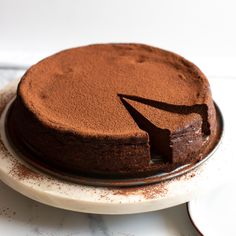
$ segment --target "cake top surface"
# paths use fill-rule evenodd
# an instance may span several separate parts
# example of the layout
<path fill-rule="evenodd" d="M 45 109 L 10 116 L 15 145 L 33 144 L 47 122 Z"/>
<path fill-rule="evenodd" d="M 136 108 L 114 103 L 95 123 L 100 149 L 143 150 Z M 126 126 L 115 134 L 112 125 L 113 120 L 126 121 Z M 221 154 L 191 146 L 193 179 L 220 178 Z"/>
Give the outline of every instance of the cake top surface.
<path fill-rule="evenodd" d="M 194 65 L 176 54 L 161 49 L 139 44 L 99 44 L 70 49 L 60 52 L 45 59 L 30 68 L 23 77 L 18 88 L 18 95 L 30 111 L 34 112 L 35 116 L 48 126 L 65 131 L 71 131 L 83 135 L 96 137 L 100 136 L 107 137 L 147 136 L 145 132 L 140 129 L 124 106 L 121 100 L 121 96 L 137 96 L 142 99 L 149 99 L 160 102 L 164 104 L 170 104 L 178 106 L 192 106 L 198 104 L 205 104 L 210 98 L 210 91 L 208 81 L 199 69 Z M 160 109 L 150 108 L 144 108 L 146 115 L 151 112 L 151 116 L 161 117 Z M 173 130 L 178 127 L 173 122 L 171 123 L 166 119 L 162 119 L 162 125 L 168 127 Z M 196 118 L 196 114 L 187 117 L 187 122 Z M 143 110 L 144 105 L 140 102 L 140 106 Z M 169 112 L 170 116 L 177 117 L 174 115 Z M 136 106 L 139 106 L 138 101 Z"/>

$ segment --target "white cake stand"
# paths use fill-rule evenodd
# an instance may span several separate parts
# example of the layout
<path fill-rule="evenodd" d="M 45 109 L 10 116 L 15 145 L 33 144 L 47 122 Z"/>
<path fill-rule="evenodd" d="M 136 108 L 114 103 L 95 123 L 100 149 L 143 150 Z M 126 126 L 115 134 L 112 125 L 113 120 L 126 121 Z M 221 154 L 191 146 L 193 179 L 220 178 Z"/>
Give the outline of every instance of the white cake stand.
<path fill-rule="evenodd" d="M 214 187 L 220 180 L 226 169 L 227 161 L 227 155 L 224 155 L 228 148 L 225 144 L 224 139 L 218 149 L 209 160 L 197 168 L 179 177 L 156 184 L 138 187 L 127 187 L 123 188 L 115 187 L 96 187 L 77 184 L 48 175 L 30 166 L 18 157 L 18 156 L 10 146 L 6 138 L 4 124 L 6 109 L 4 109 L 9 102 L 15 95 L 18 81 L 15 81 L 0 92 L 0 113 L 1 117 L 0 126 L 0 177 L 3 182 L 12 188 L 26 196 L 37 201 L 56 207 L 81 212 L 103 214 L 127 214 L 145 212 L 163 209 L 189 201 L 194 197 Z"/>

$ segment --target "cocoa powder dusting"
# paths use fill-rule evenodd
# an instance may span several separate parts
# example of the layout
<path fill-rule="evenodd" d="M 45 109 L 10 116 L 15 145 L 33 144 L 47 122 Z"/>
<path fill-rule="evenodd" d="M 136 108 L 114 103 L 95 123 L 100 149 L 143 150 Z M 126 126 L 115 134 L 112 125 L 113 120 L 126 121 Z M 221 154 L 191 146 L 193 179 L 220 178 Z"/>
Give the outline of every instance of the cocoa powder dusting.
<path fill-rule="evenodd" d="M 201 170 L 199 168 L 196 170 L 194 170 L 190 172 L 183 175 L 181 175 L 172 179 L 168 181 L 161 182 L 157 184 L 152 184 L 150 185 L 125 188 L 121 188 L 114 190 L 114 195 L 122 195 L 126 196 L 133 195 L 138 195 L 142 194 L 145 199 L 153 199 L 158 197 L 156 196 L 160 196 L 162 197 L 166 195 L 168 191 L 168 184 L 171 183 L 178 181 L 187 181 L 196 176 Z"/>
<path fill-rule="evenodd" d="M 121 104 L 118 94 L 132 94 L 136 96 L 164 102 L 170 104 L 190 106 L 197 104 L 203 104 L 207 103 L 209 89 L 207 80 L 200 70 L 192 64 L 176 54 L 157 48 L 141 44 L 99 44 L 75 48 L 63 51 L 46 58 L 30 68 L 22 78 L 18 88 L 18 96 L 24 101 L 24 105 L 37 117 L 50 127 L 58 128 L 59 123 L 62 130 L 71 130 L 88 135 L 100 134 L 126 135 L 133 132 L 140 132 L 130 116 Z M 170 120 L 163 119 L 163 123 L 168 126 L 172 125 Z M 184 79 L 177 76 L 181 75 Z M 148 110 L 148 113 L 153 113 Z"/>
<path fill-rule="evenodd" d="M 10 174 L 15 177 L 16 177 L 20 180 L 29 179 L 42 179 L 43 177 L 41 175 L 34 171 L 30 169 L 26 166 L 18 162 L 16 162 L 13 167 L 9 173 Z"/>
<path fill-rule="evenodd" d="M 153 199 L 157 197 L 157 195 L 161 196 L 165 196 L 168 190 L 165 183 L 163 182 L 146 186 L 141 186 L 125 188 L 120 188 L 116 190 L 114 190 L 114 195 L 123 195 L 127 196 L 132 195 L 138 195 L 142 194 L 145 199 Z"/>

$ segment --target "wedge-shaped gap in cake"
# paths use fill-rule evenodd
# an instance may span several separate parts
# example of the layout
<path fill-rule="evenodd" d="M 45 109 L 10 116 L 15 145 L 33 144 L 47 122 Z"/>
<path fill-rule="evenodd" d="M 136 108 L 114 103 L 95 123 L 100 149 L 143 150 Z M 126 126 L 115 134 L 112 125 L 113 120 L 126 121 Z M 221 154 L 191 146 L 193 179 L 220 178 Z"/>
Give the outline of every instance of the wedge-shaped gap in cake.
<path fill-rule="evenodd" d="M 153 163 L 166 162 L 176 163 L 183 164 L 194 157 L 201 149 L 202 145 L 204 141 L 204 137 L 202 134 L 202 118 L 200 114 L 192 112 L 188 114 L 182 113 L 178 113 L 161 109 L 150 105 L 146 103 L 142 103 L 141 100 L 136 101 L 120 96 L 121 101 L 127 110 L 139 127 L 141 129 L 147 132 L 149 137 L 150 151 L 150 158 Z"/>
<path fill-rule="evenodd" d="M 170 134 L 169 130 L 165 129 L 162 129 L 157 127 L 153 124 L 139 112 L 125 100 L 126 99 L 121 98 L 121 101 L 133 119 L 139 127 L 141 129 L 148 133 L 149 137 L 149 141 L 150 149 L 151 160 L 154 162 L 162 162 L 171 161 L 172 152 L 170 146 Z"/>
<path fill-rule="evenodd" d="M 151 106 L 156 108 L 174 113 L 181 114 L 186 114 L 196 113 L 200 115 L 202 119 L 202 134 L 206 136 L 210 135 L 211 131 L 210 130 L 210 125 L 208 119 L 208 108 L 206 104 L 198 104 L 190 106 L 184 105 L 177 105 L 153 100 L 137 96 L 122 94 L 118 94 L 119 97 L 124 99 L 124 98 L 138 102 Z"/>

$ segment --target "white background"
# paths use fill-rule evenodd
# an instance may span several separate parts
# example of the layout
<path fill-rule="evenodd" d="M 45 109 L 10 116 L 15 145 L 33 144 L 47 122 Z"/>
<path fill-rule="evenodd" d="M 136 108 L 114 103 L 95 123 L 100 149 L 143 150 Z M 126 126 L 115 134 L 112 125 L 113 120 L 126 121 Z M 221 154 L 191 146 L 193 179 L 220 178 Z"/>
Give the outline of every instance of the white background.
<path fill-rule="evenodd" d="M 196 63 L 207 75 L 234 75 L 234 70 L 236 59 L 236 2 L 233 0 L 200 0 L 196 1 L 182 0 L 167 0 L 163 1 L 153 0 L 147 0 L 143 1 L 135 0 L 121 0 L 117 1 L 107 0 L 32 0 L 0 0 L 0 63 L 9 63 L 31 64 L 48 55 L 54 52 L 62 49 L 86 44 L 102 42 L 140 42 L 150 44 L 177 52 Z M 224 63 L 224 70 L 220 67 Z"/>

